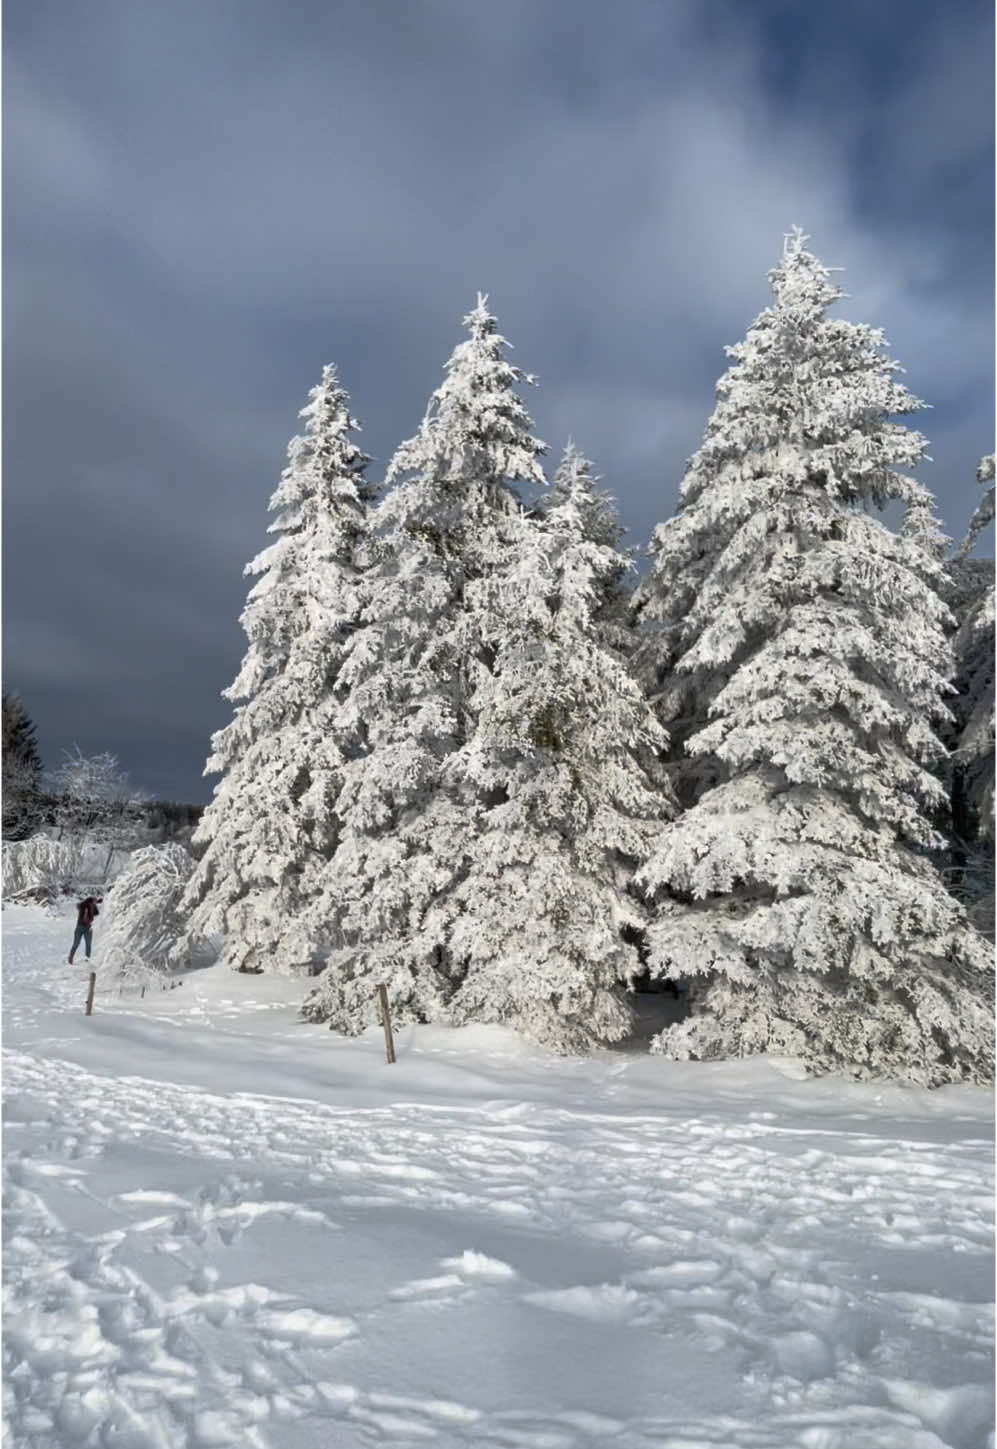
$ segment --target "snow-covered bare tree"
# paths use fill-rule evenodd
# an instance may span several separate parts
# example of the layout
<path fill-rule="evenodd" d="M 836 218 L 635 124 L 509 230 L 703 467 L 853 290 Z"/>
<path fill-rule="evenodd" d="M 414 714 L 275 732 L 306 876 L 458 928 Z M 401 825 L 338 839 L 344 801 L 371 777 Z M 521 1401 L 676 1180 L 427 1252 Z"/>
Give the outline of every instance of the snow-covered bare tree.
<path fill-rule="evenodd" d="M 135 813 L 147 798 L 143 792 L 132 785 L 127 772 L 121 770 L 117 756 L 107 751 L 86 757 L 77 744 L 72 751 L 63 751 L 63 761 L 51 775 L 51 788 L 57 821 L 61 829 L 84 833 L 95 839 L 117 842 L 131 815 Z"/>
<path fill-rule="evenodd" d="M 99 961 L 102 976 L 121 984 L 143 985 L 154 977 L 188 964 L 189 952 L 182 898 L 194 867 L 194 859 L 181 845 L 172 842 L 134 850 L 126 870 L 116 879 L 105 899 L 104 923 L 99 940 Z"/>
<path fill-rule="evenodd" d="M 365 627 L 351 639 L 342 673 L 349 689 L 347 728 L 362 742 L 361 752 L 346 764 L 339 808 L 345 829 L 330 872 L 328 893 L 314 907 L 322 918 L 341 905 L 342 943 L 304 1007 L 305 1016 L 351 1033 L 376 1022 L 375 987 L 386 983 L 396 1020 L 444 1020 L 463 968 L 441 923 L 444 907 L 472 865 L 483 804 L 452 759 L 474 735 L 473 700 L 478 683 L 495 665 L 496 627 L 492 614 L 483 615 L 473 585 L 503 570 L 520 539 L 523 509 L 512 483 L 545 483 L 538 458 L 544 450 L 515 387 L 527 378 L 512 362 L 483 296 L 465 320 L 470 335 L 453 352 L 418 433 L 399 448 L 389 468 L 388 483 L 398 483 L 375 512 L 381 554 L 370 573 Z"/>
<path fill-rule="evenodd" d="M 23 839 L 41 824 L 44 816 L 44 798 L 41 786 L 42 764 L 38 749 L 36 728 L 17 693 L 2 692 L 2 831 L 5 838 L 13 840 Z"/>
<path fill-rule="evenodd" d="M 490 668 L 479 672 L 471 703 L 475 731 L 447 763 L 447 772 L 474 801 L 477 826 L 473 851 L 455 888 L 431 909 L 436 931 L 446 942 L 461 982 L 447 1013 L 451 1021 L 504 1022 L 558 1051 L 580 1050 L 625 1036 L 633 1025 L 626 989 L 643 970 L 636 943 L 646 916 L 630 890 L 634 871 L 646 858 L 663 822 L 672 816 L 671 795 L 659 764 L 667 741 L 626 662 L 606 641 L 602 611 L 629 562 L 615 549 L 616 527 L 593 528 L 593 497 L 587 472 L 563 483 L 540 523 L 524 517 L 519 523 L 520 540 L 498 574 L 468 583 L 471 607 L 478 617 L 493 619 Z"/>
<path fill-rule="evenodd" d="M 943 564 L 920 526 L 898 537 L 872 514 L 893 500 L 927 520 L 931 497 L 905 472 L 924 456 L 924 439 L 899 420 L 923 407 L 898 381 L 879 330 L 826 317 L 842 293 L 796 229 L 771 277 L 774 299 L 735 348 L 701 447 L 686 470 L 678 515 L 655 532 L 653 570 L 640 601 L 657 652 L 658 699 L 699 771 L 686 781 L 688 810 L 668 828 L 639 879 L 659 910 L 650 932 L 652 968 L 668 978 L 694 977 L 692 1016 L 661 1034 L 656 1047 L 670 1056 L 706 1058 L 769 1051 L 798 1055 L 812 1068 L 911 1078 L 929 1083 L 988 1077 L 992 1070 L 992 977 L 988 953 L 928 857 L 944 843 L 931 823 L 945 796 L 936 774 L 951 662 L 941 589 Z"/>
<path fill-rule="evenodd" d="M 239 673 L 224 695 L 238 703 L 232 721 L 215 735 L 205 772 L 223 775 L 193 837 L 202 854 L 186 892 L 189 940 L 220 939 L 220 960 L 239 970 L 309 971 L 336 934 L 335 920 L 309 918 L 305 908 L 339 842 L 335 808 L 343 762 L 351 747 L 338 730 L 342 661 L 362 611 L 368 506 L 374 493 L 363 477 L 368 460 L 350 436 L 357 427 L 334 368 L 327 366 L 301 414 L 306 429 L 288 445 L 288 463 L 270 503 L 276 540 L 246 567 L 246 574 L 257 577 L 240 620 L 250 643 Z"/>
<path fill-rule="evenodd" d="M 131 851 L 106 840 L 76 831 L 67 831 L 57 838 L 42 830 L 26 838 L 3 842 L 2 876 L 4 898 L 53 902 L 61 896 L 73 895 L 78 899 L 91 894 L 99 894 L 129 863 Z"/>

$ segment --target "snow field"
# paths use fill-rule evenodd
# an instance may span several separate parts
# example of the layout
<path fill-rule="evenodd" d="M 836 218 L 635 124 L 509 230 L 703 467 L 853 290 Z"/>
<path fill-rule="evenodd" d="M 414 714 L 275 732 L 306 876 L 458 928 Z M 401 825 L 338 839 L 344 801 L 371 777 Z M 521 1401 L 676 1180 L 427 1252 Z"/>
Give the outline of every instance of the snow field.
<path fill-rule="evenodd" d="M 5 1138 L 4 1338 L 6 1442 L 14 1449 L 210 1449 L 358 1449 L 362 1446 L 499 1446 L 503 1449 L 982 1449 L 992 1442 L 992 1153 L 989 1092 L 957 1086 L 934 1092 L 793 1077 L 791 1063 L 756 1062 L 704 1067 L 608 1052 L 584 1061 L 552 1059 L 501 1029 L 399 1031 L 397 1067 L 385 1067 L 377 1032 L 351 1042 L 295 1021 L 295 983 L 212 970 L 187 976 L 182 991 L 98 1000 L 90 1021 L 81 1015 L 86 971 L 64 966 L 68 918 L 5 906 Z"/>

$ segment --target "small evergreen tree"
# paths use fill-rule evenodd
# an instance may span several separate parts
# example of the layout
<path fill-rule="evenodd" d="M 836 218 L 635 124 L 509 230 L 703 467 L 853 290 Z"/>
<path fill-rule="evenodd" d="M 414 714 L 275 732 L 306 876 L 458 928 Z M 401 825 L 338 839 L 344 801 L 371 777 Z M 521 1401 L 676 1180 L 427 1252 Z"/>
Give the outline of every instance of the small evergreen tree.
<path fill-rule="evenodd" d="M 41 787 L 42 762 L 38 751 L 36 727 L 17 694 L 2 691 L 2 829 L 4 837 L 14 840 L 26 838 L 41 823 L 44 811 L 44 799 Z"/>
<path fill-rule="evenodd" d="M 193 837 L 202 854 L 186 892 L 189 940 L 221 938 L 221 960 L 238 970 L 308 971 L 335 932 L 335 920 L 315 921 L 306 909 L 339 842 L 335 809 L 343 764 L 351 745 L 336 732 L 335 722 L 342 691 L 341 664 L 363 608 L 362 578 L 370 488 L 363 476 L 368 460 L 350 436 L 357 427 L 334 368 L 327 366 L 301 414 L 306 429 L 288 445 L 288 463 L 270 503 L 276 540 L 245 568 L 256 579 L 240 621 L 250 643 L 237 678 L 224 695 L 238 704 L 232 721 L 214 736 L 205 772 L 223 775 Z"/>
<path fill-rule="evenodd" d="M 345 829 L 328 878 L 328 894 L 316 901 L 317 916 L 327 916 L 334 897 L 341 905 L 342 942 L 304 1007 L 305 1016 L 352 1034 L 376 1022 L 375 987 L 385 982 L 397 1021 L 444 1020 L 463 968 L 445 928 L 448 901 L 473 864 L 482 805 L 454 757 L 474 735 L 473 699 L 480 678 L 492 669 L 501 626 L 473 586 L 502 570 L 521 537 L 522 507 L 513 482 L 545 483 L 538 459 L 544 450 L 515 387 L 528 378 L 506 356 L 507 344 L 481 296 L 465 322 L 470 334 L 453 352 L 418 433 L 397 450 L 386 481 L 397 484 L 376 510 L 379 556 L 371 571 L 365 626 L 350 642 L 343 672 L 350 689 L 342 726 L 361 742 L 357 756 L 346 763 L 340 809 Z"/>
<path fill-rule="evenodd" d="M 689 809 L 669 828 L 639 879 L 659 910 L 650 934 L 652 968 L 667 978 L 696 977 L 691 1017 L 661 1034 L 656 1047 L 670 1056 L 708 1057 L 778 1051 L 799 1055 L 813 1068 L 910 1077 L 927 1083 L 988 1077 L 992 1068 L 992 990 L 988 955 L 927 857 L 944 844 L 930 819 L 945 802 L 936 774 L 950 662 L 940 560 L 925 542 L 931 495 L 903 472 L 923 457 L 924 439 L 890 415 L 909 415 L 923 406 L 894 379 L 899 367 L 884 355 L 882 332 L 824 316 L 842 294 L 796 230 L 772 276 L 773 301 L 735 348 L 702 445 L 686 472 L 678 515 L 656 531 L 654 569 L 641 598 L 664 716 L 699 769 L 684 781 Z M 891 534 L 870 512 L 896 499 L 921 521 L 903 537 Z"/>

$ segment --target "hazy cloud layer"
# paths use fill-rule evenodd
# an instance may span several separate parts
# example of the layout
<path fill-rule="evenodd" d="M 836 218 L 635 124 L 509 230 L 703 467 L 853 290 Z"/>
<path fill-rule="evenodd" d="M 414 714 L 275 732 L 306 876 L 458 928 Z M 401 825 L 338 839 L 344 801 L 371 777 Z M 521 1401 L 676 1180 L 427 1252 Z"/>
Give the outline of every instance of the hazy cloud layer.
<path fill-rule="evenodd" d="M 241 654 L 242 565 L 265 543 L 266 507 L 304 399 L 326 360 L 337 362 L 379 474 L 397 443 L 414 430 L 477 289 L 487 290 L 519 363 L 541 378 L 530 407 L 555 458 L 570 433 L 597 462 L 638 545 L 673 508 L 685 458 L 697 446 L 729 344 L 768 300 L 766 277 L 791 223 L 804 224 L 824 260 L 845 267 L 843 315 L 883 325 L 913 389 L 936 407 L 924 422 L 936 464 L 925 471 L 951 533 L 962 533 L 975 500 L 974 464 L 992 444 L 992 32 L 989 6 L 969 0 L 954 9 L 889 0 L 877 5 L 721 4 L 420 0 L 338 3 L 102 3 L 68 6 L 22 2 L 5 8 L 5 683 L 22 691 L 51 764 L 63 745 L 115 749 L 138 782 L 159 793 L 205 799 L 200 772 Z"/>

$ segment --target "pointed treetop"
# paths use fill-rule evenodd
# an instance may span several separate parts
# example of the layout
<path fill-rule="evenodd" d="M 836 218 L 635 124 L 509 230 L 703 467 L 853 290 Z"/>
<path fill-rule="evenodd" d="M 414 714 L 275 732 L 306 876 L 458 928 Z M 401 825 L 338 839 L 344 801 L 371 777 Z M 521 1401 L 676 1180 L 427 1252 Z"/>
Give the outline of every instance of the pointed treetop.
<path fill-rule="evenodd" d="M 799 225 L 793 225 L 788 233 L 784 235 L 783 257 L 789 256 L 803 250 L 806 242 L 810 240 L 809 235 L 805 233 Z"/>
<path fill-rule="evenodd" d="M 569 439 L 554 477 L 546 510 L 549 519 L 562 510 L 577 514 L 584 536 L 591 542 L 616 548 L 624 532 L 619 520 L 615 499 L 595 486 L 601 481 L 600 475 L 594 475 L 592 462 L 582 453 L 573 440 Z"/>
<path fill-rule="evenodd" d="M 298 415 L 309 422 L 308 432 L 315 432 L 325 420 L 342 418 L 346 426 L 353 430 L 359 430 L 359 425 L 349 415 L 349 395 L 339 382 L 337 369 L 334 364 L 326 363 L 323 368 L 320 382 L 310 390 L 307 402 Z"/>
<path fill-rule="evenodd" d="M 559 515 L 579 515 L 583 512 L 591 511 L 595 503 L 594 485 L 596 480 L 592 475 L 592 464 L 577 447 L 573 440 L 569 438 L 554 476 L 546 507 L 546 516 L 552 522 L 559 521 Z"/>
<path fill-rule="evenodd" d="M 340 383 L 335 365 L 327 363 L 323 367 L 321 381 L 309 391 L 308 401 L 297 415 L 306 423 L 304 435 L 293 438 L 288 446 L 289 468 L 315 465 L 327 473 L 331 470 L 361 473 L 370 460 L 348 435 L 361 430 L 358 421 L 351 415 L 349 394 Z"/>
<path fill-rule="evenodd" d="M 477 340 L 495 331 L 496 319 L 488 310 L 488 294 L 478 291 L 476 305 L 462 320 L 463 325 L 469 329 L 473 338 Z"/>
<path fill-rule="evenodd" d="M 583 480 L 591 485 L 598 481 L 592 474 L 592 462 L 578 448 L 573 439 L 569 437 L 555 475 L 554 486 L 565 493 L 577 487 Z"/>
<path fill-rule="evenodd" d="M 799 310 L 820 314 L 845 294 L 831 279 L 832 271 L 840 269 L 826 267 L 805 245 L 810 239 L 799 226 L 795 226 L 784 238 L 783 254 L 780 263 L 768 273 L 776 308 Z"/>
<path fill-rule="evenodd" d="M 432 395 L 418 434 L 399 447 L 387 471 L 388 484 L 407 471 L 467 469 L 495 482 L 504 478 L 546 484 L 538 458 L 547 446 L 532 435 L 533 422 L 515 388 L 519 383 L 536 381 L 505 358 L 511 344 L 497 331 L 496 319 L 487 309 L 487 294 L 479 293 L 476 306 L 463 320 L 471 335 L 457 345 L 444 367 L 445 379 Z"/>
<path fill-rule="evenodd" d="M 270 499 L 269 510 L 279 515 L 268 531 L 272 533 L 297 532 L 314 522 L 319 515 L 346 505 L 348 513 L 373 499 L 377 488 L 363 476 L 370 459 L 350 436 L 360 428 L 350 412 L 350 397 L 340 383 L 335 365 L 324 365 L 320 382 L 309 391 L 308 401 L 298 414 L 305 424 L 303 432 L 289 440 L 286 464 L 277 488 Z M 247 572 L 260 572 L 268 556 L 262 553 L 247 566 Z"/>

